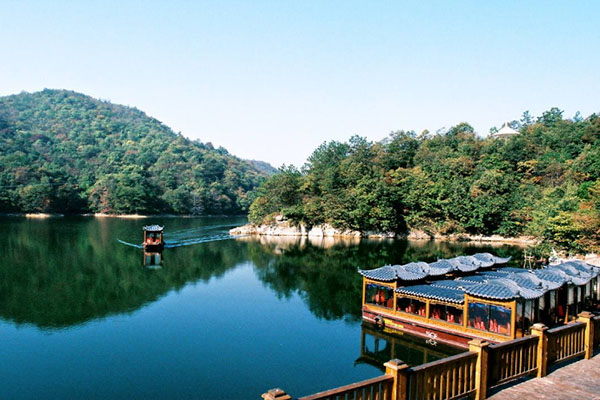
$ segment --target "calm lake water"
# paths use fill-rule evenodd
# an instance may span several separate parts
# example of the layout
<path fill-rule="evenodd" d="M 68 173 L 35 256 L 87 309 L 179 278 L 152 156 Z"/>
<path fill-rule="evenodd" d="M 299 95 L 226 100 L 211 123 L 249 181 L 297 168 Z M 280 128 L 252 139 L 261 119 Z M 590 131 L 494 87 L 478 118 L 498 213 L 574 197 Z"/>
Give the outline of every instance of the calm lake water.
<path fill-rule="evenodd" d="M 458 352 L 454 348 L 426 343 L 424 339 L 387 335 L 360 325 L 361 278 L 356 268 L 375 268 L 387 263 L 403 263 L 487 251 L 503 256 L 512 255 L 520 259 L 520 249 L 509 246 L 494 247 L 428 242 L 410 243 L 403 241 L 311 241 L 287 238 L 276 240 L 226 239 L 228 228 L 245 223 L 244 218 L 152 218 L 141 220 L 78 217 L 42 219 L 0 218 L 2 241 L 0 249 L 0 399 L 82 398 L 91 399 L 260 399 L 260 394 L 272 387 L 281 387 L 296 397 L 380 375 L 385 361 L 397 357 L 414 366 Z M 177 247 L 164 249 L 162 268 L 143 267 L 143 250 L 117 241 L 140 244 L 143 224 L 165 224 L 165 239 Z"/>

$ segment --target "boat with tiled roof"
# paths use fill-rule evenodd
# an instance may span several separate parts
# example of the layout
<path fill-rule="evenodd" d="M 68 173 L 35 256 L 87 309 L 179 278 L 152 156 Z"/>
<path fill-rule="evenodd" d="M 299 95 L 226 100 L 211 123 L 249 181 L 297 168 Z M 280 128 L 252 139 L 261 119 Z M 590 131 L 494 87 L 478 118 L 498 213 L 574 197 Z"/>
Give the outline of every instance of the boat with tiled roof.
<path fill-rule="evenodd" d="M 143 248 L 147 250 L 162 250 L 164 247 L 164 243 L 163 234 L 164 226 L 156 225 L 149 225 L 143 227 Z"/>
<path fill-rule="evenodd" d="M 463 256 L 431 263 L 415 262 L 403 265 L 385 266 L 371 270 L 358 270 L 363 277 L 363 319 L 374 323 L 388 330 L 404 331 L 456 345 L 464 345 L 473 338 L 478 337 L 495 342 L 505 341 L 526 335 L 532 323 L 542 322 L 549 326 L 557 325 L 569 321 L 587 306 L 594 307 L 600 302 L 600 268 L 581 261 L 570 261 L 536 270 L 529 270 L 503 266 L 511 259 L 498 257 L 488 253 L 480 253 L 472 256 Z"/>

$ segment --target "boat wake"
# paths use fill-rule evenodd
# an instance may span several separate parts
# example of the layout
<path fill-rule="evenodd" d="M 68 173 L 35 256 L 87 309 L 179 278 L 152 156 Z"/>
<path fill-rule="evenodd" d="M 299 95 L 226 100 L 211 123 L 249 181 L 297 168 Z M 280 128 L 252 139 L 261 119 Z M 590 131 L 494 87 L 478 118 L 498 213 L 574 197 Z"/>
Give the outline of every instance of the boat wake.
<path fill-rule="evenodd" d="M 144 247 L 140 244 L 135 244 L 124 241 L 120 239 L 117 239 L 117 241 L 128 246 L 139 248 L 140 248 Z"/>
<path fill-rule="evenodd" d="M 225 228 L 230 228 L 238 225 L 235 224 L 227 224 L 225 225 L 216 225 L 199 227 L 169 232 L 164 234 L 164 248 L 172 248 L 211 242 L 218 241 L 227 240 L 240 237 L 240 235 L 231 236 Z M 137 248 L 143 248 L 143 244 L 136 244 L 117 239 L 118 242 L 125 245 Z M 218 232 L 211 232 L 216 230 Z"/>

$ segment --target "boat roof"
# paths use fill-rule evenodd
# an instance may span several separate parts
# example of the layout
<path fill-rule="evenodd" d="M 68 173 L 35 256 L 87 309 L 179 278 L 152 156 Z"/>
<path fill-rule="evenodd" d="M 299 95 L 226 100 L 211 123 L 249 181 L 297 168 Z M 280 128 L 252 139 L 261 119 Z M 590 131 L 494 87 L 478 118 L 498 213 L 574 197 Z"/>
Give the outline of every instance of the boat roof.
<path fill-rule="evenodd" d="M 495 271 L 480 271 L 473 275 L 458 278 L 451 280 L 440 280 L 426 284 L 410 285 L 395 289 L 397 293 L 453 303 L 460 304 L 464 303 L 464 294 L 492 300 L 512 300 L 516 299 L 529 300 L 539 298 L 549 291 L 557 289 L 566 284 L 578 286 L 584 285 L 600 275 L 600 267 L 576 260 L 548 266 L 541 269 L 531 270 L 507 267 L 500 268 Z M 384 269 L 376 268 L 377 273 L 384 271 L 394 280 L 391 273 L 397 271 L 391 265 Z M 427 263 L 411 263 L 411 269 L 419 267 Z M 402 274 L 407 273 L 402 269 Z"/>
<path fill-rule="evenodd" d="M 395 290 L 398 293 L 428 298 L 430 299 L 459 304 L 464 303 L 464 293 L 462 290 L 455 288 L 440 287 L 433 285 L 423 284 L 425 285 L 417 285 L 399 288 Z"/>
<path fill-rule="evenodd" d="M 424 279 L 431 276 L 442 276 L 453 271 L 468 272 L 473 272 L 483 268 L 489 268 L 493 266 L 507 263 L 512 257 L 503 258 L 495 256 L 489 253 L 478 253 L 470 256 L 460 256 L 448 259 L 441 259 L 433 263 L 417 262 L 413 262 L 402 265 L 387 265 L 371 270 L 359 270 L 359 273 L 365 277 L 374 280 L 388 282 L 397 280 L 408 281 L 412 281 Z"/>
<path fill-rule="evenodd" d="M 149 226 L 144 226 L 143 229 L 145 231 L 151 231 L 153 232 L 162 231 L 164 230 L 164 226 L 154 225 L 147 225 Z"/>

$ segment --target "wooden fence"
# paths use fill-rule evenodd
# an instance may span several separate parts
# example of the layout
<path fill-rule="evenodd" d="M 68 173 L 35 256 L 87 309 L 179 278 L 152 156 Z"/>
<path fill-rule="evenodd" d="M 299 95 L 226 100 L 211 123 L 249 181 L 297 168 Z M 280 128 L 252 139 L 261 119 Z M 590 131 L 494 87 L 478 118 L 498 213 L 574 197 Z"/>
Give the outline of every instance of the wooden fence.
<path fill-rule="evenodd" d="M 548 365 L 567 360 L 581 355 L 585 353 L 585 342 L 586 324 L 581 322 L 574 323 L 547 330 L 548 347 L 547 354 L 547 359 Z"/>
<path fill-rule="evenodd" d="M 409 374 L 407 399 L 413 400 L 430 399 L 454 399 L 463 397 L 476 391 L 474 376 L 475 378 L 477 363 L 477 353 L 471 352 L 466 352 L 461 354 L 425 364 L 410 369 Z"/>
<path fill-rule="evenodd" d="M 298 400 L 352 400 L 356 399 L 369 400 L 392 400 L 392 387 L 394 380 L 393 375 L 386 375 L 381 376 L 339 388 L 330 390 L 307 396 L 299 398 Z"/>
<path fill-rule="evenodd" d="M 502 343 L 489 345 L 488 355 L 489 365 L 494 367 L 488 369 L 488 386 L 493 387 L 531 373 L 537 371 L 538 365 L 537 355 L 538 349 L 539 337 L 535 336 L 529 336 Z"/>
<path fill-rule="evenodd" d="M 539 377 L 546 376 L 547 367 L 580 356 L 589 359 L 593 354 L 594 347 L 600 347 L 600 317 L 587 312 L 579 314 L 577 322 L 550 329 L 541 324 L 535 324 L 531 331 L 532 335 L 498 344 L 491 344 L 479 339 L 475 339 L 468 343 L 470 351 L 412 368 L 400 360 L 391 360 L 385 364 L 386 374 L 375 378 L 300 398 L 298 400 L 450 400 L 474 394 L 476 400 L 486 399 L 487 388 L 495 387 L 528 374 L 535 374 Z M 262 395 L 264 400 L 289 400 L 293 398 L 281 389 L 272 389 Z"/>

